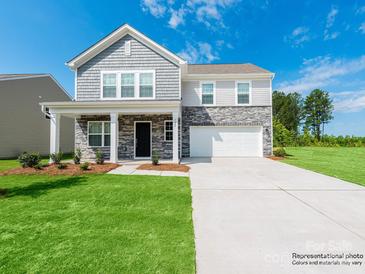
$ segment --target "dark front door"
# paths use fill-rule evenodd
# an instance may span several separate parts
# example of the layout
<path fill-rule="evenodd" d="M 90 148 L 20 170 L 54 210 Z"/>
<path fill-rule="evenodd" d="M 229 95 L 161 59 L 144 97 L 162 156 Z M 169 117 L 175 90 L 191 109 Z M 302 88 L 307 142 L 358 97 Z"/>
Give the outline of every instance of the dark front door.
<path fill-rule="evenodd" d="M 136 145 L 135 152 L 135 156 L 138 157 L 150 157 L 151 149 L 151 123 L 147 122 L 137 122 L 135 127 L 135 147 Z"/>

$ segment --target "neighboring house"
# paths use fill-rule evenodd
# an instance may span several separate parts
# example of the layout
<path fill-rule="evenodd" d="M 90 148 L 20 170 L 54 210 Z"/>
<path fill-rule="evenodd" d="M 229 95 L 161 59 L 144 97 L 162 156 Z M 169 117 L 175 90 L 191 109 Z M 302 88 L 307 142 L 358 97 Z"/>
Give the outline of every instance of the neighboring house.
<path fill-rule="evenodd" d="M 43 155 L 48 155 L 50 144 L 50 125 L 49 121 L 39 107 L 39 102 L 44 101 L 71 101 L 70 97 L 51 75 L 47 74 L 0 74 L 0 158 L 11 158 L 16 157 L 24 151 L 31 152 L 38 152 Z M 73 151 L 74 143 L 74 123 L 73 119 L 67 118 L 62 118 L 62 130 L 60 148 L 65 152 L 69 152 Z"/>
<path fill-rule="evenodd" d="M 51 152 L 58 151 L 60 126 L 59 119 L 62 115 L 72 116 L 76 118 L 75 146 L 81 149 L 85 160 L 95 160 L 95 151 L 100 148 L 113 163 L 123 159 L 149 159 L 153 151 L 157 151 L 163 159 L 171 159 L 177 163 L 181 157 L 225 157 L 266 156 L 272 154 L 272 90 L 271 85 L 274 74 L 257 66 L 250 64 L 221 64 L 191 65 L 173 53 L 126 24 L 122 26 L 71 60 L 67 64 L 75 73 L 75 102 L 45 102 L 41 104 L 43 108 L 48 107 L 51 114 Z"/>

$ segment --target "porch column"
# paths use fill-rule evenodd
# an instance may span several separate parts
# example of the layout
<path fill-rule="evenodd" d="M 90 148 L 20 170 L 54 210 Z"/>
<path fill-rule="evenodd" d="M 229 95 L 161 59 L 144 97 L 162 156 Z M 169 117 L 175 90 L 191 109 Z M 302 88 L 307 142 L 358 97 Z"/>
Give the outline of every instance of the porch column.
<path fill-rule="evenodd" d="M 178 119 L 179 115 L 177 111 L 176 111 L 172 113 L 173 123 L 173 162 L 175 163 L 179 163 L 178 146 L 179 141 L 178 138 Z"/>
<path fill-rule="evenodd" d="M 60 142 L 60 116 L 62 116 L 58 113 L 50 113 L 50 154 L 57 153 L 59 152 Z"/>
<path fill-rule="evenodd" d="M 118 161 L 118 113 L 110 113 L 110 162 L 115 163 L 119 162 Z"/>

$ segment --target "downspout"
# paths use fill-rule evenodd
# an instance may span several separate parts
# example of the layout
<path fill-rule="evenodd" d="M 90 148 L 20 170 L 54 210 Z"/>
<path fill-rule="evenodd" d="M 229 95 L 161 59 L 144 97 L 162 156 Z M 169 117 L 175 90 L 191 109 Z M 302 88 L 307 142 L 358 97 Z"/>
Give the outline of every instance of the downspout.
<path fill-rule="evenodd" d="M 41 105 L 41 111 L 46 117 L 51 119 L 52 117 L 49 112 L 45 111 L 45 106 L 43 105 Z"/>

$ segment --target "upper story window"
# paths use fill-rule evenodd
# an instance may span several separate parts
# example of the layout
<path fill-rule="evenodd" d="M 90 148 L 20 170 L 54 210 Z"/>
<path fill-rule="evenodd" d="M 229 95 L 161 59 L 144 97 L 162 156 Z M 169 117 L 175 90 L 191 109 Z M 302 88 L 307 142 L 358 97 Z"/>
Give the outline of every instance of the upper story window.
<path fill-rule="evenodd" d="M 238 105 L 247 105 L 251 104 L 250 99 L 251 101 L 250 90 L 250 83 L 248 82 L 237 82 L 236 85 L 237 94 L 236 95 L 236 100 Z"/>
<path fill-rule="evenodd" d="M 88 124 L 88 145 L 92 147 L 99 147 L 110 146 L 110 122 L 98 121 L 90 121 Z"/>
<path fill-rule="evenodd" d="M 101 99 L 112 99 L 117 100 L 140 99 L 155 99 L 155 71 L 145 71 L 127 71 L 105 72 L 101 73 L 102 82 L 102 86 Z"/>
<path fill-rule="evenodd" d="M 135 96 L 135 88 L 134 73 L 121 73 L 121 97 L 124 98 L 134 98 Z"/>
<path fill-rule="evenodd" d="M 117 91 L 116 84 L 116 74 L 112 73 L 107 73 L 103 75 L 103 98 L 112 98 L 116 97 L 116 89 Z"/>
<path fill-rule="evenodd" d="M 206 82 L 201 84 L 202 98 L 202 104 L 205 105 L 213 105 L 214 103 L 214 94 L 215 86 L 213 82 L 209 82 L 209 83 Z"/>
<path fill-rule="evenodd" d="M 139 96 L 142 97 L 153 97 L 153 74 L 151 73 L 140 73 L 139 78 L 139 89 L 140 93 Z"/>

